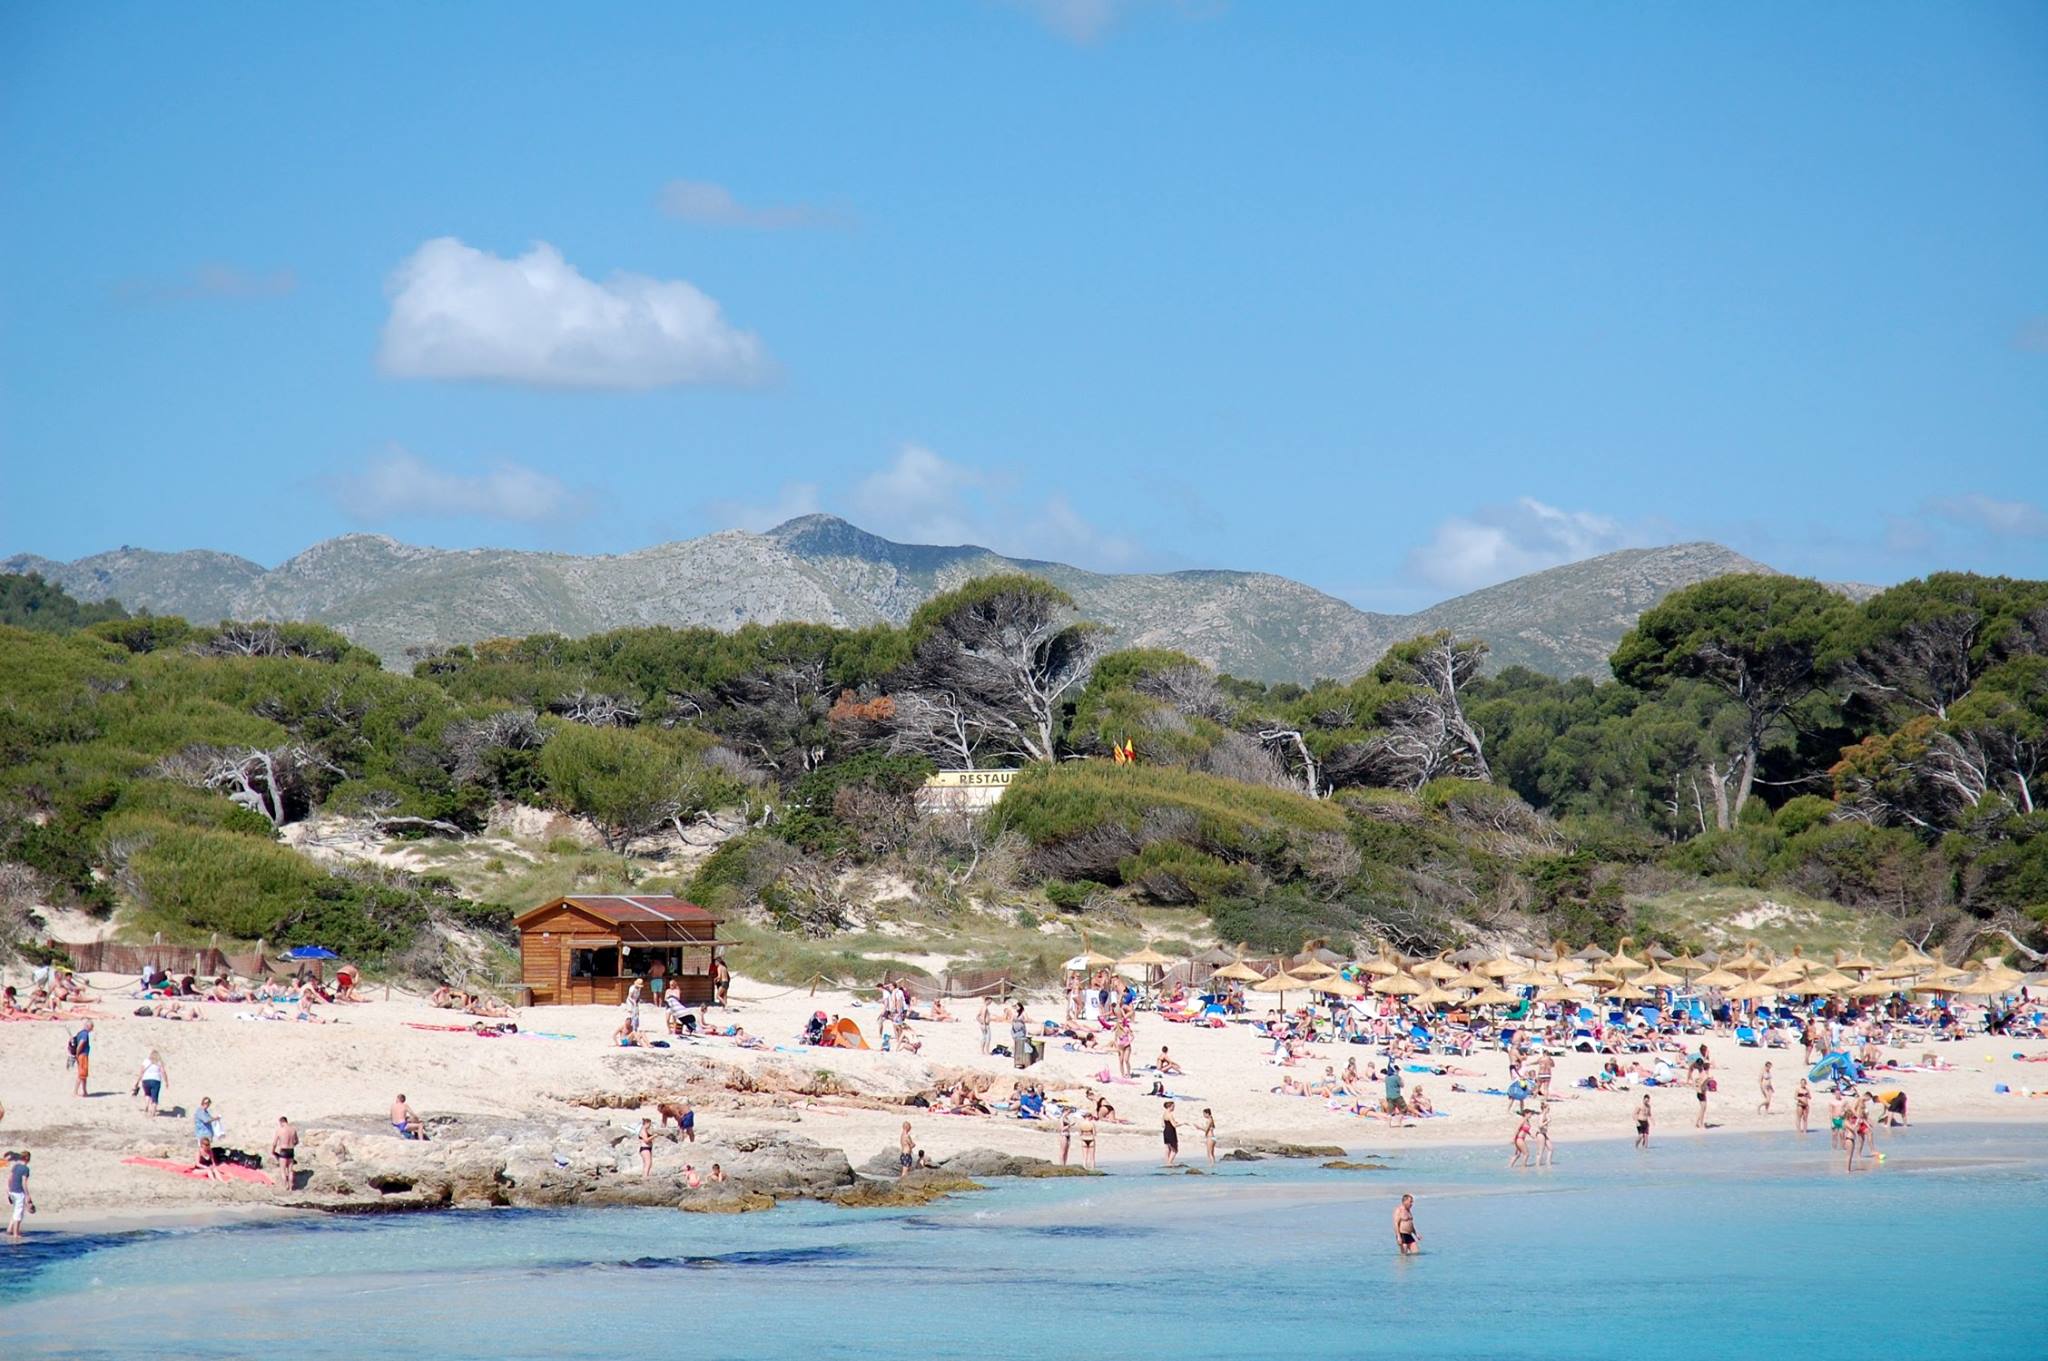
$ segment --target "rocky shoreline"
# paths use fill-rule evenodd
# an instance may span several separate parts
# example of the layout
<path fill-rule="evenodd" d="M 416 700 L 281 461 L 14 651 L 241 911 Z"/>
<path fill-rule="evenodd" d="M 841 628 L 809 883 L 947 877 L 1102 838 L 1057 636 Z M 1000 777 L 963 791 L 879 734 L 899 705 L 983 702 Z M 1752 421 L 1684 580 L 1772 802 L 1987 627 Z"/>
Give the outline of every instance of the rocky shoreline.
<path fill-rule="evenodd" d="M 223 1201 L 338 1214 L 383 1214 L 447 1209 L 608 1207 L 669 1208 L 696 1213 L 748 1213 L 800 1198 L 854 1209 L 918 1206 L 952 1194 L 982 1190 L 988 1179 L 1094 1177 L 1103 1172 L 988 1148 L 968 1149 L 896 1177 L 896 1151 L 886 1148 L 856 1167 L 843 1150 L 784 1131 L 749 1131 L 687 1141 L 672 1127 L 656 1133 L 653 1174 L 640 1173 L 638 1127 L 563 1116 L 508 1117 L 464 1114 L 433 1117 L 427 1139 L 401 1139 L 384 1123 L 369 1117 L 320 1120 L 303 1125 L 295 1183 L 289 1190 L 231 1181 L 217 1187 Z M 1230 1151 L 1227 1160 L 1312 1159 L 1328 1165 L 1344 1151 L 1334 1146 L 1250 1142 Z M 727 1180 L 708 1181 L 711 1165 L 720 1165 Z M 702 1183 L 690 1186 L 691 1167 Z"/>

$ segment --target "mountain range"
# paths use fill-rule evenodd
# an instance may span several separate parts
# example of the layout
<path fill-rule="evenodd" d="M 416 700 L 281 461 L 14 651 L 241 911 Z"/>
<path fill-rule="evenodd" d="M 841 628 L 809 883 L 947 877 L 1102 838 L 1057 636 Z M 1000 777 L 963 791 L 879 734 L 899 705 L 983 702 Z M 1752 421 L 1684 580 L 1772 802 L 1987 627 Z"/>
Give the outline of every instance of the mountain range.
<path fill-rule="evenodd" d="M 736 627 L 746 622 L 809 621 L 849 626 L 905 621 L 921 601 L 979 575 L 1021 570 L 1049 579 L 1071 593 L 1084 615 L 1116 628 L 1118 645 L 1178 648 L 1232 674 L 1271 680 L 1349 677 L 1367 669 L 1394 642 L 1439 628 L 1488 640 L 1495 666 L 1522 664 L 1553 675 L 1602 674 L 1614 646 L 1640 613 L 1675 589 L 1728 573 L 1771 573 L 1775 570 L 1712 542 L 1625 550 L 1523 576 L 1405 615 L 1368 612 L 1286 577 L 1256 572 L 1200 569 L 1167 573 L 1096 573 L 1057 563 L 1005 557 L 979 546 L 902 545 L 834 517 L 814 513 L 762 533 L 726 531 L 616 555 L 590 556 L 494 549 L 448 550 L 412 546 L 381 535 L 351 534 L 321 542 L 274 568 L 213 550 L 162 552 L 126 547 L 65 563 L 25 554 L 0 561 L 0 572 L 36 572 L 81 600 L 117 599 L 128 608 L 208 622 L 228 618 L 325 622 L 399 666 L 410 649 L 545 632 L 578 635 L 637 625 Z"/>

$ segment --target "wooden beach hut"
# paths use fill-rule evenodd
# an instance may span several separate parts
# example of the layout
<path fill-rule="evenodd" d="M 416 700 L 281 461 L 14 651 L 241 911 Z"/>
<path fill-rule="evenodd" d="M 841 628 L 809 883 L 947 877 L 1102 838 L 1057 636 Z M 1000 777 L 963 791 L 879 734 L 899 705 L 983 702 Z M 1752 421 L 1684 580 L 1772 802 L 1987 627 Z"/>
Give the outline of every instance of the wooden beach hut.
<path fill-rule="evenodd" d="M 727 942 L 716 939 L 717 918 L 700 906 L 668 895 L 585 894 L 560 897 L 527 911 L 516 919 L 521 941 L 522 981 L 532 992 L 533 1005 L 622 1003 L 635 979 L 645 981 L 647 999 L 652 1002 L 664 978 L 687 1006 L 713 1002 L 715 964 Z"/>

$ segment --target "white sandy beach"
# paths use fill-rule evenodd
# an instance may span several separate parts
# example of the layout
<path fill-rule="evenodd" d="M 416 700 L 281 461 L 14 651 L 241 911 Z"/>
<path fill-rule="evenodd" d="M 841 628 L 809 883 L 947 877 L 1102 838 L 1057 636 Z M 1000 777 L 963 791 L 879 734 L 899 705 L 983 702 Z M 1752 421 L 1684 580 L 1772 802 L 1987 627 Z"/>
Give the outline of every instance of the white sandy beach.
<path fill-rule="evenodd" d="M 677 1087 L 674 1054 L 712 1058 L 753 1071 L 832 1072 L 865 1091 L 909 1092 L 928 1084 L 935 1070 L 976 1069 L 994 1077 L 993 1095 L 1006 1094 L 1016 1074 L 1008 1059 L 979 1056 L 971 1000 L 954 1023 L 915 1023 L 921 1055 L 829 1049 L 746 1051 L 721 1038 L 679 1043 L 671 1049 L 622 1051 L 609 1041 L 620 1014 L 610 1007 L 552 1007 L 521 1012 L 521 1027 L 575 1037 L 494 1039 L 409 1028 L 465 1020 L 400 992 L 366 1004 L 319 1008 L 335 1024 L 237 1021 L 235 1004 L 206 1005 L 206 1022 L 167 1022 L 133 1016 L 130 979 L 99 974 L 90 1098 L 73 1097 L 64 1044 L 74 1025 L 44 1021 L 0 1023 L 0 1147 L 32 1149 L 39 1232 L 122 1218 L 262 1203 L 273 1194 L 258 1185 L 219 1185 L 121 1164 L 124 1156 L 190 1157 L 190 1110 L 207 1095 L 226 1124 L 223 1145 L 266 1153 L 279 1114 L 311 1127 L 332 1118 L 380 1118 L 401 1090 L 421 1115 L 554 1113 L 630 1125 L 654 1109 L 582 1109 L 574 1098 Z M 1451 1143 L 1499 1143 L 1504 1161 L 1514 1120 L 1506 1100 L 1476 1092 L 1506 1085 L 1506 1056 L 1496 1051 L 1448 1061 L 1479 1076 L 1406 1075 L 1411 1094 L 1419 1083 L 1445 1117 L 1399 1127 L 1330 1110 L 1325 1100 L 1274 1094 L 1283 1074 L 1310 1079 L 1356 1055 L 1367 1070 L 1374 1050 L 1352 1045 L 1315 1046 L 1315 1059 L 1281 1070 L 1246 1025 L 1207 1030 L 1146 1015 L 1137 1022 L 1136 1062 L 1147 1064 L 1166 1043 L 1187 1074 L 1167 1082 L 1180 1101 L 1184 1154 L 1200 1161 L 1195 1125 L 1204 1106 L 1214 1109 L 1224 1150 L 1245 1139 L 1340 1145 L 1353 1155 Z M 856 1167 L 892 1144 L 899 1120 L 912 1119 L 918 1143 L 937 1159 L 974 1146 L 1051 1157 L 1057 1141 L 1050 1126 L 1000 1116 L 950 1116 L 779 1093 L 747 1093 L 692 1089 L 705 1135 L 776 1128 L 844 1149 Z M 2015 1061 L 2013 1054 L 2048 1055 L 2048 1041 L 1977 1038 L 1898 1053 L 1913 1062 L 1930 1047 L 1953 1071 L 1888 1074 L 1877 1085 L 1906 1090 L 1914 1124 L 2000 1120 L 2048 1124 L 2048 1100 L 1994 1092 L 1994 1084 L 2048 1091 L 2048 1065 Z M 1657 1141 L 1711 1138 L 1728 1131 L 1792 1130 L 1792 1094 L 1804 1069 L 1798 1050 L 1739 1048 L 1729 1036 L 1707 1035 L 1720 1083 L 1704 1134 L 1691 1128 L 1696 1106 L 1690 1091 L 1665 1089 L 1655 1095 Z M 1132 1123 L 1104 1128 L 1100 1159 L 1111 1164 L 1158 1157 L 1160 1100 L 1147 1096 L 1149 1074 L 1137 1086 L 1096 1080 L 1114 1064 L 1109 1055 L 1065 1052 L 1055 1040 L 1032 1076 L 1054 1091 L 1094 1087 Z M 781 989 L 738 978 L 731 1009 L 711 1016 L 790 1049 L 812 1010 L 853 1017 L 874 1041 L 876 1008 L 844 993 Z M 1630 1137 L 1636 1095 L 1577 1089 L 1601 1059 L 1576 1052 L 1557 1058 L 1552 1126 L 1558 1140 Z M 149 1119 L 129 1092 L 151 1047 L 170 1070 L 163 1106 L 188 1112 Z M 1757 1077 L 1765 1060 L 1775 1063 L 1776 1101 L 1771 1115 L 1759 1114 Z M 1826 1094 L 1816 1094 L 1810 1152 L 1826 1152 Z M 1033 1022 L 1062 1013 L 1057 996 L 1033 999 Z"/>

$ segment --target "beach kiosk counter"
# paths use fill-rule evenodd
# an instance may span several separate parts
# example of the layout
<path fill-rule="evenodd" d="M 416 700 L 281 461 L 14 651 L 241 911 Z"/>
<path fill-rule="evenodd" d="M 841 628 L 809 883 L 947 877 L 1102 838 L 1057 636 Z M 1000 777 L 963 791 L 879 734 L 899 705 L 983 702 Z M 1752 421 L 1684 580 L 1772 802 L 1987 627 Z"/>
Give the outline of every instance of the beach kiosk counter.
<path fill-rule="evenodd" d="M 717 918 L 701 907 L 671 895 L 567 895 L 534 908 L 515 919 L 521 938 L 522 981 L 532 992 L 534 1005 L 622 1003 L 633 980 L 644 980 L 650 1003 L 664 978 L 687 1006 L 713 1002 L 713 964 L 728 942 L 716 939 Z"/>

